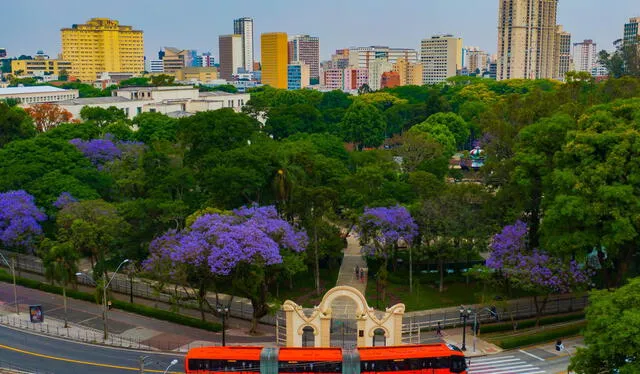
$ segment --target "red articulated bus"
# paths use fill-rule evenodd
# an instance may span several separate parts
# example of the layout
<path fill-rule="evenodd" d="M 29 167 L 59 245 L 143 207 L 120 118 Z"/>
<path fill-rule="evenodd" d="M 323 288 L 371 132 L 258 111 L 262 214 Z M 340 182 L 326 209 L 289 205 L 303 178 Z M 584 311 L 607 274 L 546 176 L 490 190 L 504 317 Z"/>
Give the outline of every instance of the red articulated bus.
<path fill-rule="evenodd" d="M 429 345 L 417 345 L 361 348 L 352 350 L 344 350 L 340 348 L 279 348 L 245 347 L 207 347 L 190 349 L 185 360 L 185 373 L 190 374 L 209 374 L 230 372 L 271 374 L 284 373 L 319 374 L 373 374 L 389 372 L 411 374 L 436 374 L 455 373 L 466 374 L 467 367 L 464 355 L 457 347 L 444 344 L 433 344 Z"/>

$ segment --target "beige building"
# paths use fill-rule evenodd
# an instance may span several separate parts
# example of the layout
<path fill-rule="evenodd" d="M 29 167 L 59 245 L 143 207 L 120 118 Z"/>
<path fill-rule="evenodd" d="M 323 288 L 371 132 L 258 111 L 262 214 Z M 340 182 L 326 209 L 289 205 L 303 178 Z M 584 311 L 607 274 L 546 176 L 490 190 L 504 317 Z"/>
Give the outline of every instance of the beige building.
<path fill-rule="evenodd" d="M 392 48 L 385 46 L 371 46 L 369 47 L 356 47 L 350 48 L 348 54 L 349 62 L 349 66 L 363 68 L 370 68 L 370 64 L 376 60 L 381 59 L 394 63 L 400 58 L 403 58 L 412 63 L 418 62 L 418 53 L 415 49 L 399 48 Z"/>
<path fill-rule="evenodd" d="M 238 34 L 232 34 L 230 35 L 223 35 L 219 36 L 219 58 L 220 68 L 219 75 L 221 79 L 232 80 L 234 74 L 238 74 L 238 69 L 243 67 L 243 51 L 242 36 Z"/>
<path fill-rule="evenodd" d="M 475 73 L 479 71 L 481 74 L 488 70 L 489 62 L 489 54 L 486 52 L 476 47 L 467 47 L 466 61 L 465 63 L 469 73 Z"/>
<path fill-rule="evenodd" d="M 562 26 L 558 25 L 556 29 L 555 41 L 556 45 L 554 49 L 554 61 L 555 71 L 554 78 L 564 82 L 566 73 L 570 70 L 571 56 L 571 33 L 564 31 Z"/>
<path fill-rule="evenodd" d="M 393 71 L 398 72 L 400 79 L 400 86 L 409 85 L 422 85 L 422 73 L 423 71 L 421 63 L 410 63 L 407 59 L 403 58 L 399 58 L 393 65 Z"/>
<path fill-rule="evenodd" d="M 456 76 L 458 70 L 462 69 L 462 47 L 463 43 L 462 38 L 458 38 L 451 35 L 438 35 L 421 41 L 421 61 L 423 68 L 423 84 L 436 84 L 444 81 L 450 77 Z"/>
<path fill-rule="evenodd" d="M 170 47 L 165 47 L 164 50 L 163 64 L 164 72 L 172 74 L 181 69 L 189 65 L 189 60 L 191 56 L 191 50 L 180 50 L 176 48 Z"/>
<path fill-rule="evenodd" d="M 178 70 L 174 73 L 177 81 L 190 81 L 203 83 L 208 82 L 214 81 L 218 79 L 218 73 L 216 67 L 186 67 Z"/>
<path fill-rule="evenodd" d="M 499 2 L 498 29 L 497 80 L 521 78 L 527 79 L 550 78 L 556 77 L 558 73 L 556 62 L 556 20 L 558 0 L 512 0 Z"/>
<path fill-rule="evenodd" d="M 18 76 L 31 76 L 45 74 L 60 75 L 60 72 L 64 72 L 71 73 L 71 63 L 67 61 L 46 58 L 45 56 L 37 56 L 31 60 L 11 60 L 11 66 L 12 74 Z"/>
<path fill-rule="evenodd" d="M 275 88 L 288 89 L 288 38 L 286 33 L 282 32 L 274 32 L 272 33 L 263 33 L 261 36 L 261 52 L 262 74 L 262 83 Z"/>
<path fill-rule="evenodd" d="M 144 71 L 144 52 L 143 31 L 134 29 L 130 26 L 119 25 L 118 21 L 105 18 L 93 18 L 85 24 L 75 24 L 70 28 L 61 28 L 62 50 L 62 59 L 71 63 L 70 75 L 84 82 L 93 83 L 102 72 L 121 72 L 140 73 Z"/>

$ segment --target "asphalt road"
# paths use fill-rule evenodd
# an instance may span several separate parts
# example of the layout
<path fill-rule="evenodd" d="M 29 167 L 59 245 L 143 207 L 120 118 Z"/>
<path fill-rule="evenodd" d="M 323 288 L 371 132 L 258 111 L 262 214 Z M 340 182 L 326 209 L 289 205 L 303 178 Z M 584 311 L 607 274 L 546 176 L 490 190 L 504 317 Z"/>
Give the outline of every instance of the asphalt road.
<path fill-rule="evenodd" d="M 469 374 L 549 374 L 566 373 L 569 362 L 569 356 L 564 355 L 560 356 L 554 355 L 537 348 L 528 348 L 521 350 L 516 350 L 506 351 L 498 354 L 469 359 L 471 364 L 469 370 Z"/>
<path fill-rule="evenodd" d="M 47 337 L 16 330 L 0 326 L 0 367 L 6 366 L 31 372 L 47 374 L 53 373 L 57 374 L 90 373 L 102 374 L 129 373 L 139 372 L 140 356 L 148 356 L 145 360 L 145 372 L 163 372 L 173 359 L 178 359 L 178 363 L 171 368 L 170 372 L 183 372 L 184 365 L 183 356 L 178 354 L 157 354 L 85 344 Z"/>

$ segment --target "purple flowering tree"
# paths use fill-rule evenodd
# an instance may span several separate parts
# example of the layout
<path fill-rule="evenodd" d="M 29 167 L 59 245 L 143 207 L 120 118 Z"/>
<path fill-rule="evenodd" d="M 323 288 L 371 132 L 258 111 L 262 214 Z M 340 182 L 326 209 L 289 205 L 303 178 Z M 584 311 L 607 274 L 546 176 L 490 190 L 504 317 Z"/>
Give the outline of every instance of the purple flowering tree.
<path fill-rule="evenodd" d="M 366 208 L 364 212 L 360 217 L 357 227 L 357 231 L 359 235 L 363 253 L 381 260 L 382 264 L 378 272 L 378 278 L 382 289 L 381 294 L 382 300 L 385 300 L 386 294 L 386 283 L 388 275 L 388 263 L 389 259 L 397 250 L 399 241 L 404 241 L 408 246 L 410 250 L 410 266 L 412 267 L 411 249 L 412 243 L 418 232 L 418 227 L 407 209 L 398 205 L 393 207 L 388 207 Z M 410 267 L 410 277 L 412 278 L 412 270 Z M 410 288 L 412 285 L 412 279 L 410 280 Z"/>
<path fill-rule="evenodd" d="M 254 206 L 241 208 L 228 213 L 206 213 L 196 218 L 189 227 L 181 231 L 171 230 L 150 243 L 150 256 L 145 263 L 145 268 L 158 274 L 168 274 L 174 279 L 180 279 L 196 291 L 196 296 L 203 321 L 207 291 L 216 285 L 218 280 L 231 281 L 235 292 L 250 299 L 253 307 L 252 332 L 256 328 L 258 319 L 268 314 L 268 287 L 275 280 L 276 272 L 287 266 L 286 262 L 288 258 L 305 250 L 308 240 L 306 233 L 297 230 L 286 221 L 281 219 L 273 206 L 261 207 Z"/>
<path fill-rule="evenodd" d="M 7 248 L 11 248 L 24 249 L 28 251 L 33 251 L 35 243 L 42 234 L 42 229 L 40 222 L 46 220 L 46 215 L 36 206 L 34 197 L 23 190 L 0 193 L 0 245 Z"/>
<path fill-rule="evenodd" d="M 79 200 L 74 197 L 68 192 L 62 192 L 53 204 L 53 206 L 59 209 L 63 208 L 67 205 L 74 202 L 76 202 Z"/>
<path fill-rule="evenodd" d="M 526 244 L 527 232 L 527 225 L 518 220 L 514 225 L 505 226 L 502 231 L 494 236 L 490 246 L 490 255 L 486 262 L 487 267 L 497 271 L 513 286 L 534 294 L 534 301 L 536 309 L 536 326 L 551 294 L 558 293 L 568 293 L 584 287 L 588 284 L 590 277 L 589 272 L 574 260 L 567 261 L 538 249 L 528 249 Z"/>
<path fill-rule="evenodd" d="M 106 163 L 127 157 L 138 159 L 141 155 L 145 148 L 144 143 L 133 141 L 115 141 L 111 134 L 107 134 L 101 139 L 93 139 L 86 141 L 77 138 L 68 141 L 73 145 L 86 157 L 95 165 L 100 168 Z"/>

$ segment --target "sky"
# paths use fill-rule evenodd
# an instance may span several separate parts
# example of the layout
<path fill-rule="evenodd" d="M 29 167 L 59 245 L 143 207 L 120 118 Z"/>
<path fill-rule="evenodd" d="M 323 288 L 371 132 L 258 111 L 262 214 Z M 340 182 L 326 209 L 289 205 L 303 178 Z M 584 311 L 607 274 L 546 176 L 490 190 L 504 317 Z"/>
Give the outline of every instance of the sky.
<path fill-rule="evenodd" d="M 24 0 L 20 1 L 2 0 L 0 22 L 0 48 L 6 48 L 8 56 L 33 55 L 40 49 L 54 58 L 61 50 L 60 29 L 85 22 L 92 17 L 105 17 L 118 20 L 121 25 L 129 25 L 144 31 L 145 53 L 149 58 L 157 59 L 157 51 L 166 45 L 182 49 L 196 49 L 199 53 L 211 51 L 218 61 L 218 35 L 233 33 L 233 18 L 252 17 L 254 21 L 255 55 L 258 61 L 260 54 L 259 35 L 264 32 L 282 31 L 291 34 L 307 34 L 320 37 L 320 58 L 325 61 L 337 49 L 355 46 L 381 45 L 419 49 L 420 40 L 438 34 L 451 34 L 463 38 L 464 46 L 477 46 L 490 53 L 495 53 L 497 48 L 497 26 L 498 0 L 241 0 L 107 0 Z M 623 25 L 629 18 L 640 15 L 640 0 L 559 0 L 558 23 L 572 34 L 572 42 L 593 39 L 598 45 L 598 49 L 612 49 L 612 42 L 622 36 Z"/>

